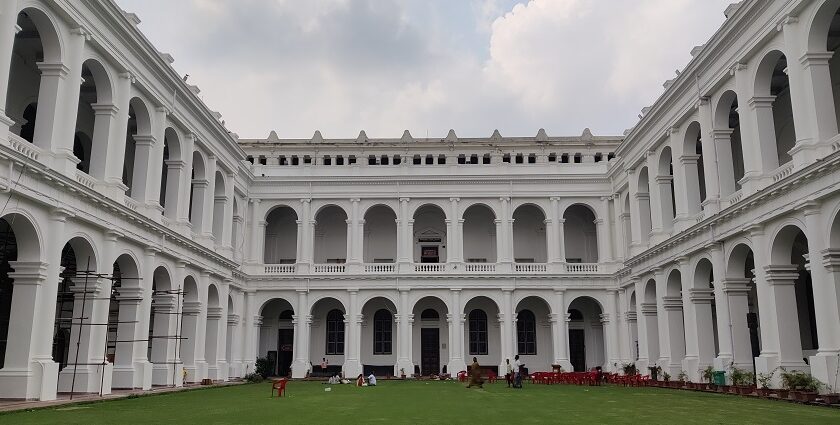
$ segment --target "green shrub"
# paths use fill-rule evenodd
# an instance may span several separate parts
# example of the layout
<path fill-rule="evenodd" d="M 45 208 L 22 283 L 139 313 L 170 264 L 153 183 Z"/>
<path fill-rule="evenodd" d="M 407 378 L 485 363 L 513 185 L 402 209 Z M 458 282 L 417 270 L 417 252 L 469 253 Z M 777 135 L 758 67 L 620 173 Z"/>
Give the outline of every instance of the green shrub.
<path fill-rule="evenodd" d="M 257 383 L 262 382 L 265 378 L 261 375 L 257 373 L 248 373 L 250 374 L 246 374 L 243 378 L 245 381 L 253 383 Z"/>
<path fill-rule="evenodd" d="M 782 378 L 782 383 L 784 387 L 791 390 L 815 392 L 819 390 L 822 385 L 822 383 L 809 374 L 795 370 L 790 372 L 782 372 L 781 376 Z"/>
<path fill-rule="evenodd" d="M 255 373 L 259 375 L 263 378 L 267 378 L 269 376 L 273 373 L 273 364 L 268 358 L 264 357 L 260 357 L 256 359 L 255 368 Z"/>

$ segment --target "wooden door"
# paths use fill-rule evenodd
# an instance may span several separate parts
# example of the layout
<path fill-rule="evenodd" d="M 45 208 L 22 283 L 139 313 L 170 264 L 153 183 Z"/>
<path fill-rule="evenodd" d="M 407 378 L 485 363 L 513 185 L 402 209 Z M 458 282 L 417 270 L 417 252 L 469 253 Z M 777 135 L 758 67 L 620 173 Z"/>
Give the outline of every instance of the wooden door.
<path fill-rule="evenodd" d="M 427 376 L 440 373 L 439 328 L 421 328 L 421 374 Z"/>

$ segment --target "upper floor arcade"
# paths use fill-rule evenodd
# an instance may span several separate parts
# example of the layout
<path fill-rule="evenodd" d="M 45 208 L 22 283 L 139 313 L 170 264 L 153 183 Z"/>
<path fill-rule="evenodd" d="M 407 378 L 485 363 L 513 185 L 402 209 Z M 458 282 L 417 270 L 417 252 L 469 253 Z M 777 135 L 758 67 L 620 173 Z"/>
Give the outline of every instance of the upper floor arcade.
<path fill-rule="evenodd" d="M 790 176 L 809 167 L 839 149 L 838 116 L 840 108 L 840 58 L 835 53 L 840 43 L 840 2 L 831 0 L 789 2 L 744 1 L 727 9 L 728 19 L 709 42 L 692 50 L 693 59 L 679 75 L 665 84 L 665 93 L 652 105 L 616 151 L 620 164 L 609 171 L 618 194 L 619 241 L 632 256 L 642 253 L 721 213 L 750 203 L 755 197 L 788 181 Z"/>
<path fill-rule="evenodd" d="M 575 200 L 557 197 L 547 199 L 515 197 L 399 198 L 304 199 L 288 201 L 266 200 L 252 202 L 251 209 L 256 225 L 249 228 L 251 242 L 246 248 L 246 271 L 252 275 L 369 274 L 527 274 L 595 274 L 606 276 L 620 268 L 613 243 L 608 198 L 582 198 Z"/>
<path fill-rule="evenodd" d="M 171 67 L 172 57 L 156 50 L 136 27 L 138 18 L 123 11 L 112 1 L 61 3 L 11 0 L 0 5 L 0 137 L 2 156 L 21 168 L 47 174 L 62 187 L 68 186 L 73 193 L 122 212 L 133 221 L 153 223 L 163 232 L 180 236 L 206 248 L 231 254 L 235 218 L 247 192 L 247 183 L 240 175 L 244 153 L 214 113 L 196 96 L 199 88 L 187 84 Z"/>

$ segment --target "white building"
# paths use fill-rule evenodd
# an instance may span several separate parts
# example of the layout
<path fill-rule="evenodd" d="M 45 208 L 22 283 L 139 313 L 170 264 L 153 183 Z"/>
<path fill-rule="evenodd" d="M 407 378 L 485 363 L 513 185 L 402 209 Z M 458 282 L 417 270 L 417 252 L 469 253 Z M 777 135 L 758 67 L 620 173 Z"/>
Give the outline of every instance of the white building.
<path fill-rule="evenodd" d="M 708 364 L 722 371 L 732 364 L 766 374 L 779 367 L 807 370 L 835 389 L 840 356 L 840 136 L 838 132 L 840 64 L 833 54 L 840 42 L 840 0 L 744 1 L 727 9 L 727 20 L 707 44 L 693 49 L 693 59 L 625 137 L 550 137 L 541 130 L 534 137 L 462 139 L 452 131 L 443 139 L 400 138 L 371 141 L 363 132 L 355 139 L 283 140 L 273 133 L 265 140 L 238 140 L 171 67 L 172 56 L 157 51 L 137 29 L 138 19 L 109 1 L 4 0 L 0 5 L 0 170 L 2 255 L 0 270 L 0 398 L 54 399 L 57 391 L 108 392 L 113 388 L 149 388 L 153 385 L 180 385 L 182 367 L 189 381 L 231 379 L 252 371 L 258 355 L 273 358 L 278 373 L 300 377 L 319 370 L 323 358 L 350 377 L 369 369 L 381 374 L 458 372 L 474 355 L 484 365 L 497 366 L 518 353 L 532 372 L 560 364 L 569 369 L 661 366 L 673 375 L 684 369 L 694 380 Z"/>

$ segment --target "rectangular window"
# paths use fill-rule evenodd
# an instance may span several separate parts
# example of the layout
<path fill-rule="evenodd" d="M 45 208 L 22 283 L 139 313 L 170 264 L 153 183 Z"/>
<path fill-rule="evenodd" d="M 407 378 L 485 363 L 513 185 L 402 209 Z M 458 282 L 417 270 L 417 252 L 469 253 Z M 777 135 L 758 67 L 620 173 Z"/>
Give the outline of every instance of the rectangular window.
<path fill-rule="evenodd" d="M 557 162 L 557 155 L 554 153 L 550 153 L 548 157 L 548 162 Z"/>
<path fill-rule="evenodd" d="M 387 155 L 383 155 L 380 159 L 380 165 L 389 165 L 389 158 Z"/>
<path fill-rule="evenodd" d="M 563 153 L 561 156 L 561 163 L 569 163 L 569 156 L 567 153 Z"/>
<path fill-rule="evenodd" d="M 536 162 L 536 155 L 534 154 L 529 154 L 528 157 L 528 163 L 531 164 L 535 164 Z"/>
<path fill-rule="evenodd" d="M 463 165 L 466 164 L 466 158 L 464 154 L 459 154 L 461 155 L 458 155 L 457 161 L 459 165 Z"/>
<path fill-rule="evenodd" d="M 350 155 L 348 158 L 348 163 L 349 165 L 353 165 L 356 164 L 356 158 L 354 155 Z"/>
<path fill-rule="evenodd" d="M 377 165 L 377 160 L 375 156 L 373 155 L 369 155 L 368 160 L 368 165 Z"/>
<path fill-rule="evenodd" d="M 331 157 L 329 156 L 324 156 L 322 160 L 324 166 L 325 165 L 332 165 Z"/>
<path fill-rule="evenodd" d="M 522 154 L 516 154 L 515 159 L 515 163 L 518 164 L 523 164 L 524 160 L 524 158 Z"/>
<path fill-rule="evenodd" d="M 283 166 L 288 165 L 287 158 L 284 156 L 282 155 L 278 157 L 279 165 Z"/>
<path fill-rule="evenodd" d="M 491 164 L 491 155 L 489 154 L 484 154 L 483 157 L 483 164 L 487 165 L 490 164 Z"/>
<path fill-rule="evenodd" d="M 427 155 L 425 160 L 425 164 L 428 165 L 433 165 L 434 163 L 434 157 L 431 155 Z"/>
<path fill-rule="evenodd" d="M 468 258 L 467 261 L 469 263 L 487 263 L 487 259 L 485 258 Z"/>
<path fill-rule="evenodd" d="M 420 155 L 415 155 L 413 158 L 413 165 L 421 165 L 422 162 L 421 159 Z"/>
<path fill-rule="evenodd" d="M 344 165 L 344 157 L 340 155 L 336 156 L 336 165 Z"/>
<path fill-rule="evenodd" d="M 576 153 L 573 158 L 574 162 L 575 163 L 577 164 L 582 163 L 582 156 L 580 153 Z"/>
<path fill-rule="evenodd" d="M 267 164 L 267 160 L 265 156 L 261 155 L 259 157 L 259 164 L 261 165 L 265 165 Z"/>
<path fill-rule="evenodd" d="M 446 164 L 446 156 L 444 155 L 439 155 L 438 158 L 438 163 L 439 165 L 443 165 Z"/>
<path fill-rule="evenodd" d="M 511 158 L 510 154 L 504 154 L 502 160 L 505 163 L 509 163 L 511 162 Z"/>
<path fill-rule="evenodd" d="M 303 159 L 304 164 L 311 164 L 312 162 L 311 157 L 309 155 L 305 155 Z"/>
<path fill-rule="evenodd" d="M 296 166 L 300 164 L 300 162 L 298 156 L 294 155 L 291 158 L 291 164 L 292 166 Z"/>
<path fill-rule="evenodd" d="M 395 155 L 393 158 L 393 165 L 401 165 L 402 161 L 401 156 L 399 155 Z"/>

